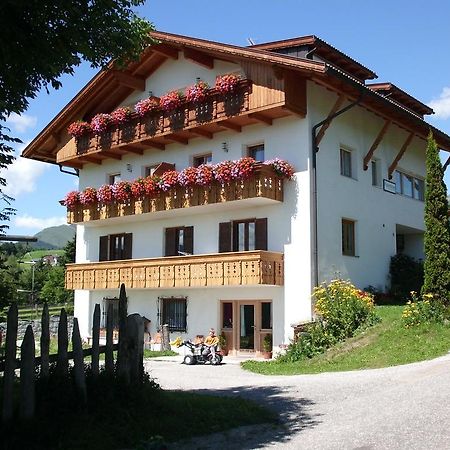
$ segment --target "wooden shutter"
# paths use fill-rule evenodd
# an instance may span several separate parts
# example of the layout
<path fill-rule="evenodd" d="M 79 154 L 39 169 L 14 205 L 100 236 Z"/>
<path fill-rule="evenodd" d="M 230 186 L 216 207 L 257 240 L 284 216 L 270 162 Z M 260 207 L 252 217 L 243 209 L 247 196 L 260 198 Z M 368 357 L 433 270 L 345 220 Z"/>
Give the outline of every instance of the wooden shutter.
<path fill-rule="evenodd" d="M 256 219 L 255 222 L 255 249 L 258 250 L 267 250 L 267 218 L 263 218 L 261 219 Z"/>
<path fill-rule="evenodd" d="M 226 222 L 222 223 L 219 223 L 219 252 L 230 252 L 231 250 L 231 226 L 232 226 L 231 222 Z"/>
<path fill-rule="evenodd" d="M 100 236 L 99 241 L 99 261 L 106 261 L 109 259 L 108 256 L 109 240 L 109 236 L 107 235 L 105 236 Z"/>
<path fill-rule="evenodd" d="M 123 259 L 132 259 L 132 233 L 125 233 L 124 236 L 124 244 Z"/>
<path fill-rule="evenodd" d="M 174 256 L 177 254 L 176 249 L 176 228 L 166 228 L 165 233 L 165 256 Z"/>
<path fill-rule="evenodd" d="M 193 226 L 188 226 L 190 227 L 184 227 L 184 251 L 187 253 L 193 254 Z"/>

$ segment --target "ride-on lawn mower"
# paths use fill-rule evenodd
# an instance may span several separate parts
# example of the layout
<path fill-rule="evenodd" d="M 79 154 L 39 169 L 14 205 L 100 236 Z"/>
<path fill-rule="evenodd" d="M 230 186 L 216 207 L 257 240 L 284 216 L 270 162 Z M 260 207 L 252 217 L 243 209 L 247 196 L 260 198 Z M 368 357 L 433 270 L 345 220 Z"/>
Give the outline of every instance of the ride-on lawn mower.
<path fill-rule="evenodd" d="M 198 363 L 208 363 L 208 362 L 212 365 L 220 365 L 223 358 L 222 354 L 218 351 L 217 346 L 211 347 L 207 355 L 204 355 L 203 352 L 207 347 L 204 343 L 200 343 L 196 344 L 189 340 L 185 340 L 178 345 L 179 347 L 186 346 L 190 350 L 191 354 L 187 354 L 184 358 L 183 363 L 187 365 L 194 365 Z"/>

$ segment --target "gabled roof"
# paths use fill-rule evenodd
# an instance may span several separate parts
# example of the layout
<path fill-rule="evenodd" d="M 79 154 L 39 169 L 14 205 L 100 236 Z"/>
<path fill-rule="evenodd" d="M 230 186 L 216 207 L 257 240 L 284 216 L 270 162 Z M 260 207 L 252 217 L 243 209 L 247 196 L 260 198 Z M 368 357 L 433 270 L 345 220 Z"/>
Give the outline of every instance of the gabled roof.
<path fill-rule="evenodd" d="M 252 45 L 251 48 L 275 52 L 291 48 L 300 47 L 308 47 L 310 51 L 327 61 L 346 71 L 357 78 L 362 80 L 373 79 L 377 78 L 376 73 L 371 70 L 321 39 L 314 35 L 309 35 L 290 39 Z"/>

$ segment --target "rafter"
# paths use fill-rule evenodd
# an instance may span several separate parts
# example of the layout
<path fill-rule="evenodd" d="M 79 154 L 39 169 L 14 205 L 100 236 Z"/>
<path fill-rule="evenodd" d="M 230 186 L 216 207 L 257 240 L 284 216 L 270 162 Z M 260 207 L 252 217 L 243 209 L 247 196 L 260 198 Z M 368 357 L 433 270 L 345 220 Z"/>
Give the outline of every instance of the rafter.
<path fill-rule="evenodd" d="M 445 172 L 445 171 L 450 164 L 450 156 L 444 164 L 443 167 L 443 172 Z"/>
<path fill-rule="evenodd" d="M 120 84 L 131 88 L 136 90 L 145 91 L 145 79 L 140 77 L 129 74 L 119 70 L 115 70 L 113 73 L 115 80 Z"/>
<path fill-rule="evenodd" d="M 151 139 L 145 139 L 141 141 L 141 143 L 160 150 L 165 150 L 165 144 L 160 143 L 156 142 Z"/>
<path fill-rule="evenodd" d="M 223 121 L 219 122 L 219 125 L 223 127 L 237 132 L 241 132 L 242 131 L 242 127 L 239 125 L 228 120 Z"/>
<path fill-rule="evenodd" d="M 213 133 L 205 130 L 199 129 L 190 129 L 189 132 L 196 135 L 204 137 L 208 139 L 213 139 Z"/>
<path fill-rule="evenodd" d="M 398 163 L 403 156 L 411 142 L 415 134 L 415 133 L 411 132 L 407 138 L 399 152 L 392 163 L 389 167 L 388 172 L 388 178 L 391 179 L 392 175 L 398 164 Z"/>
<path fill-rule="evenodd" d="M 100 165 L 102 164 L 102 160 L 95 158 L 91 156 L 84 156 L 81 158 L 79 158 L 79 161 L 84 162 L 91 163 L 95 164 Z"/>
<path fill-rule="evenodd" d="M 178 136 L 172 134 L 172 135 L 165 136 L 165 139 L 171 140 L 178 143 L 185 145 L 188 145 L 189 141 L 187 138 L 185 138 Z"/>
<path fill-rule="evenodd" d="M 158 44 L 160 45 L 153 46 L 152 49 L 153 52 L 160 54 L 166 57 L 175 60 L 179 59 L 178 58 L 178 50 L 175 48 L 168 46 L 164 44 Z"/>
<path fill-rule="evenodd" d="M 390 120 L 386 120 L 383 126 L 368 152 L 365 157 L 363 166 L 364 170 L 368 170 L 368 165 L 373 156 L 373 155 L 375 151 L 378 147 L 383 138 L 390 126 L 391 122 Z"/>
<path fill-rule="evenodd" d="M 323 138 L 325 134 L 326 131 L 330 125 L 332 121 L 332 117 L 339 109 L 343 104 L 345 100 L 345 96 L 341 94 L 337 99 L 335 103 L 327 116 L 329 120 L 326 121 L 321 127 L 317 135 L 316 140 L 316 145 L 318 146 Z"/>
<path fill-rule="evenodd" d="M 141 155 L 144 153 L 144 149 L 132 144 L 127 144 L 129 145 L 123 145 L 118 148 L 127 152 L 136 154 Z"/>
<path fill-rule="evenodd" d="M 273 122 L 271 118 L 264 115 L 260 113 L 252 113 L 248 115 L 251 118 L 255 119 L 260 122 L 264 123 L 268 125 L 272 125 Z"/>
<path fill-rule="evenodd" d="M 118 153 L 106 151 L 102 151 L 100 155 L 105 156 L 109 158 L 116 159 L 116 160 L 120 160 L 122 159 L 122 155 L 118 154 Z"/>
<path fill-rule="evenodd" d="M 209 69 L 213 69 L 214 67 L 214 58 L 202 52 L 188 48 L 185 48 L 183 52 L 184 52 L 184 57 L 189 60 L 193 61 L 193 62 Z"/>

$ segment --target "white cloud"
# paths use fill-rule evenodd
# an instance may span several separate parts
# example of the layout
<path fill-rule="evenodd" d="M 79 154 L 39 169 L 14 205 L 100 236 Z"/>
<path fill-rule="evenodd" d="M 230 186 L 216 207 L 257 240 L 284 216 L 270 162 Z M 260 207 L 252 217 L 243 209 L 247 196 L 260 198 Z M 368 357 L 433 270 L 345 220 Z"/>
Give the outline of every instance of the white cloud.
<path fill-rule="evenodd" d="M 435 117 L 441 119 L 448 119 L 450 116 L 450 87 L 444 87 L 438 99 L 434 99 L 428 104 L 435 112 Z"/>
<path fill-rule="evenodd" d="M 19 115 L 15 113 L 11 113 L 11 114 L 6 121 L 7 125 L 11 127 L 15 132 L 21 133 L 25 133 L 28 129 L 36 127 L 37 119 L 35 116 L 31 116 L 26 114 Z"/>
<path fill-rule="evenodd" d="M 38 218 L 34 217 L 24 214 L 25 215 L 15 216 L 14 221 L 15 226 L 24 228 L 40 230 L 48 227 L 61 225 L 67 223 L 67 218 L 63 216 L 59 217 Z"/>

